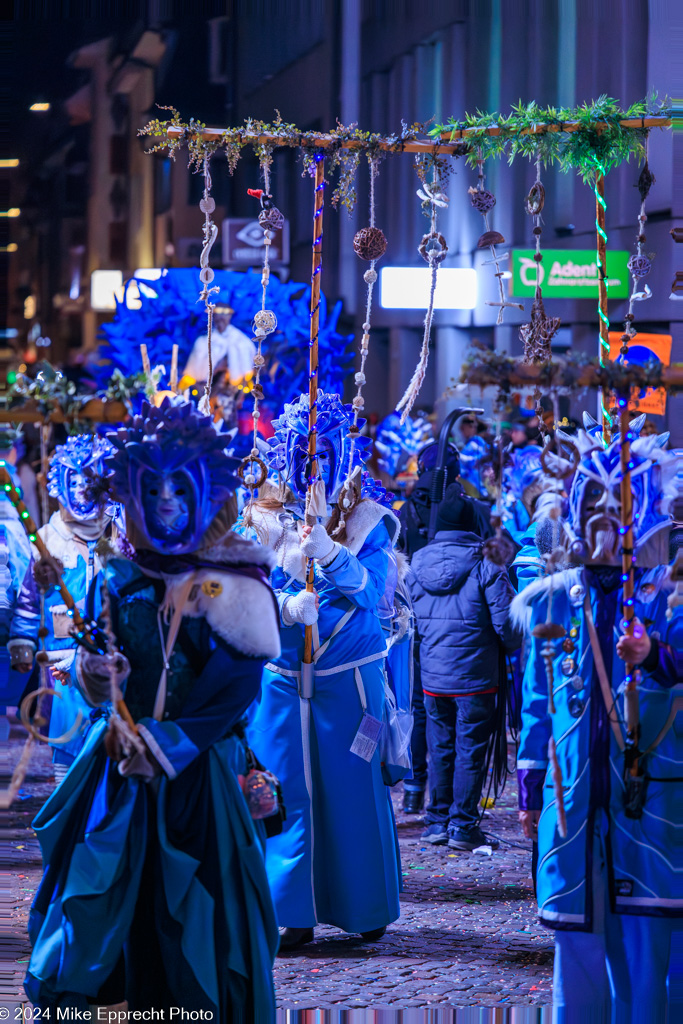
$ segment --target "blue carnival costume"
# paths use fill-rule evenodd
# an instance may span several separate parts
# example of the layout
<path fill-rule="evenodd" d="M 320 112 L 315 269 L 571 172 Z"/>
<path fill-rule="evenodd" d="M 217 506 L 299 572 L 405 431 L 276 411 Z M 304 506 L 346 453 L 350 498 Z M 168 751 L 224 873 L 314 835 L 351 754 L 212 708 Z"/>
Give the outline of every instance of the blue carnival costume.
<path fill-rule="evenodd" d="M 12 647 L 23 648 L 20 655 L 31 661 L 35 646 L 30 636 L 26 639 L 20 638 L 21 630 L 16 632 L 17 639 L 13 643 L 11 639 L 15 636 L 14 621 L 19 611 L 27 612 L 21 593 L 22 584 L 31 560 L 30 544 L 18 514 L 4 491 L 0 489 L 0 716 L 4 713 L 6 707 L 17 703 L 26 682 L 26 677 L 15 670 L 11 662 Z M 20 454 L 23 442 L 20 430 L 6 427 L 0 429 L 0 463 L 9 473 L 15 486 L 20 486 L 14 464 Z M 34 633 L 38 626 L 37 621 L 31 632 Z M 6 732 L 9 727 L 3 718 Z"/>
<path fill-rule="evenodd" d="M 402 425 L 400 412 L 392 412 L 378 424 L 374 445 L 378 455 L 378 466 L 385 473 L 392 478 L 405 469 L 410 458 L 416 456 L 420 450 L 434 436 L 431 425 L 422 413 L 414 418 L 408 417 Z"/>
<path fill-rule="evenodd" d="M 533 637 L 524 680 L 523 721 L 518 758 L 521 809 L 542 811 L 538 825 L 537 895 L 541 922 L 556 930 L 554 1005 L 567 1011 L 597 1011 L 609 1000 L 608 971 L 615 1011 L 629 1014 L 618 1020 L 641 1019 L 644 1005 L 651 1020 L 662 1020 L 673 919 L 683 916 L 682 821 L 679 778 L 682 759 L 679 717 L 683 681 L 642 669 L 639 686 L 643 787 L 635 793 L 625 770 L 622 686 L 626 670 L 616 651 L 622 602 L 620 556 L 619 485 L 621 474 L 618 438 L 606 451 L 595 437 L 581 431 L 576 441 L 580 458 L 570 494 L 566 524 L 572 558 L 586 562 L 585 567 L 570 568 L 530 584 L 516 600 L 513 610 L 531 629 L 545 622 L 552 588 L 552 621 L 567 628 L 565 640 L 557 642 L 553 664 L 554 714 L 548 714 L 548 680 L 541 648 L 545 640 Z M 634 612 L 651 635 L 679 650 L 683 639 L 683 618 L 667 618 L 667 538 L 669 523 L 665 483 L 673 456 L 660 450 L 656 436 L 636 439 L 631 446 L 632 480 L 637 561 Z M 552 736 L 556 746 L 566 818 L 566 836 L 560 836 L 560 817 L 548 744 Z"/>
<path fill-rule="evenodd" d="M 275 1015 L 271 970 L 278 937 L 261 848 L 237 776 L 246 774 L 241 719 L 259 691 L 263 660 L 279 655 L 277 611 L 267 580 L 269 554 L 230 532 L 236 461 L 227 456 L 209 418 L 198 415 L 189 405 L 165 399 L 159 408 L 146 407 L 130 428 L 110 437 L 116 450 L 110 460 L 115 496 L 125 504 L 129 534 L 137 548 L 132 558 L 112 558 L 105 569 L 112 627 L 123 656 L 114 661 L 115 682 L 106 656 L 80 648 L 74 670 L 79 687 L 94 707 L 95 722 L 72 769 L 35 820 L 46 872 L 31 911 L 30 930 L 33 947 L 26 983 L 29 998 L 40 1007 L 116 1003 L 126 999 L 130 1010 L 164 1009 L 172 1005 L 213 1013 L 213 1020 L 270 1023 Z M 138 733 L 119 718 L 115 683 L 125 681 L 125 699 Z M 89 611 L 98 612 L 98 586 L 88 596 Z"/>
<path fill-rule="evenodd" d="M 114 451 L 108 440 L 88 434 L 70 436 L 65 444 L 57 446 L 51 459 L 47 482 L 48 494 L 59 501 L 59 509 L 38 532 L 51 555 L 64 566 L 63 580 L 81 612 L 85 609 L 86 594 L 102 565 L 96 551 L 97 544 L 112 522 L 121 519 L 120 507 L 109 499 L 98 500 L 96 494 L 97 482 L 105 473 L 104 459 Z M 56 777 L 61 778 L 81 749 L 89 723 L 90 707 L 75 687 L 52 679 L 51 683 L 57 695 L 52 702 L 49 731 L 50 741 L 73 734 L 67 743 L 52 743 Z M 75 655 L 76 645 L 70 633 L 72 620 L 56 586 L 45 595 L 45 624 L 49 632 L 44 642 L 53 668 L 69 672 Z M 21 594 L 22 610 L 13 623 L 12 636 L 35 637 L 40 614 L 38 593 L 31 569 L 25 576 Z"/>
<path fill-rule="evenodd" d="M 277 553 L 277 564 L 271 577 L 282 613 L 282 653 L 266 665 L 261 702 L 254 711 L 249 733 L 255 751 L 281 779 L 288 817 L 283 834 L 268 841 L 267 868 L 279 919 L 287 932 L 310 931 L 317 922 L 334 925 L 348 932 L 378 933 L 399 916 L 400 865 L 394 820 L 383 773 L 382 754 L 373 730 L 385 719 L 387 639 L 378 614 L 378 605 L 392 606 L 397 575 L 393 549 L 399 524 L 390 510 L 365 498 L 346 517 L 339 544 L 323 527 L 314 525 L 309 543 L 300 543 L 307 475 L 308 395 L 286 407 L 276 426 L 268 461 L 289 490 L 280 492 L 280 499 L 256 505 L 250 517 L 259 539 Z M 348 472 L 350 409 L 335 395 L 318 394 L 317 428 L 319 464 L 329 500 L 334 500 Z M 306 621 L 313 627 L 314 675 L 312 693 L 307 692 L 301 673 Z M 320 603 L 316 616 L 313 594 L 305 594 L 306 553 L 315 558 L 315 587 Z M 367 438 L 356 440 L 354 463 L 358 475 L 366 453 Z M 349 798 L 353 800 L 353 813 L 348 815 Z"/>

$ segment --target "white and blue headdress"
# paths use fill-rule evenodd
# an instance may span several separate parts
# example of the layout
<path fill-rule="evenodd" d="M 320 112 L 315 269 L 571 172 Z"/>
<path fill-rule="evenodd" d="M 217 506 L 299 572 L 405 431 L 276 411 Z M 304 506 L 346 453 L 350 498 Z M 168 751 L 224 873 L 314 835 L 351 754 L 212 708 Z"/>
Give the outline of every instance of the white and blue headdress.
<path fill-rule="evenodd" d="M 57 499 L 73 519 L 83 522 L 98 519 L 104 514 L 114 519 L 118 510 L 110 498 L 103 502 L 97 498 L 102 492 L 101 482 L 106 475 L 105 459 L 113 452 L 112 444 L 97 435 L 80 434 L 67 437 L 66 443 L 55 448 L 47 476 L 47 488 L 50 496 Z"/>
<path fill-rule="evenodd" d="M 378 466 L 392 478 L 404 468 L 409 457 L 417 454 L 420 450 L 433 436 L 431 425 L 423 415 L 407 419 L 402 425 L 400 412 L 392 412 L 382 420 L 377 429 L 375 445 L 378 455 Z"/>
<path fill-rule="evenodd" d="M 217 433 L 211 418 L 200 414 L 192 404 L 166 397 L 158 408 L 143 403 L 141 415 L 135 417 L 131 426 L 108 436 L 115 450 L 107 462 L 115 495 L 125 506 L 126 512 L 154 550 L 166 554 L 190 553 L 198 549 L 204 534 L 218 512 L 239 485 L 237 473 L 240 462 L 224 452 L 225 436 Z M 174 497 L 181 495 L 183 512 L 176 516 L 171 528 L 155 512 L 150 495 L 159 501 L 166 485 L 173 485 Z"/>
<path fill-rule="evenodd" d="M 331 502 L 336 499 L 347 477 L 358 467 L 362 467 L 369 457 L 370 438 L 360 436 L 356 438 L 352 462 L 350 467 L 351 439 L 349 431 L 353 424 L 353 410 L 351 405 L 344 404 L 338 394 L 317 393 L 317 452 L 326 456 L 329 467 L 326 483 L 327 500 Z M 270 469 L 276 471 L 299 499 L 305 496 L 310 476 L 308 449 L 309 427 L 309 395 L 303 393 L 296 402 L 285 404 L 283 413 L 272 423 L 275 433 L 266 456 Z M 365 420 L 358 420 L 358 427 L 362 429 Z"/>
<path fill-rule="evenodd" d="M 576 559 L 600 561 L 602 555 L 607 560 L 611 551 L 615 563 L 620 562 L 619 544 L 614 541 L 624 532 L 620 520 L 622 471 L 620 436 L 616 435 L 608 447 L 604 449 L 597 433 L 581 430 L 574 436 L 556 432 L 563 443 L 572 445 L 577 449 L 578 462 L 570 493 L 565 527 L 571 543 L 570 550 Z M 637 436 L 641 425 L 633 421 L 626 438 L 631 442 L 629 464 L 633 509 L 633 532 L 638 564 L 644 567 L 666 562 L 667 529 L 671 524 L 670 504 L 674 495 L 672 486 L 675 475 L 676 454 L 662 449 L 665 439 L 657 435 Z"/>

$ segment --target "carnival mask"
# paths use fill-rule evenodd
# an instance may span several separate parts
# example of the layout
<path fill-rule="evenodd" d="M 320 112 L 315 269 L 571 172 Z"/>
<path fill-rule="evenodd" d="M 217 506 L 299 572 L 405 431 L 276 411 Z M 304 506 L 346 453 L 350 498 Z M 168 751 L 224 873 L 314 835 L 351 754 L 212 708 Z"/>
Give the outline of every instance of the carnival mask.
<path fill-rule="evenodd" d="M 105 439 L 87 434 L 68 436 L 66 444 L 57 446 L 52 457 L 47 479 L 49 496 L 57 499 L 66 512 L 67 517 L 82 523 L 93 522 L 107 518 L 115 518 L 118 509 L 109 497 L 98 499 L 98 494 L 103 494 L 102 482 L 106 476 L 105 459 L 114 450 Z"/>
<path fill-rule="evenodd" d="M 343 404 L 338 395 L 328 395 L 319 391 L 317 401 L 317 427 L 318 472 L 325 484 L 328 501 L 335 501 L 349 471 L 363 465 L 369 455 L 367 449 L 370 443 L 369 438 L 357 437 L 351 467 L 349 465 L 351 446 L 349 431 L 353 421 L 352 407 Z M 275 433 L 266 456 L 269 466 L 281 476 L 298 498 L 305 497 L 308 481 L 309 395 L 303 394 L 296 403 L 286 403 L 282 414 L 273 424 Z M 364 420 L 359 420 L 359 427 L 364 426 Z"/>
<path fill-rule="evenodd" d="M 190 403 L 166 397 L 158 408 L 144 403 L 141 416 L 135 417 L 131 427 L 109 436 L 115 451 L 107 461 L 115 493 L 124 504 L 128 515 L 151 548 L 165 554 L 182 554 L 197 551 L 212 520 L 239 483 L 236 472 L 240 462 L 224 452 L 225 437 L 218 434 L 210 418 L 202 415 Z"/>
<path fill-rule="evenodd" d="M 557 435 L 564 444 L 572 445 L 577 449 L 578 461 L 569 497 L 569 506 L 565 528 L 570 541 L 570 552 L 576 561 L 605 565 L 620 565 L 623 529 L 621 522 L 621 446 L 618 434 L 607 449 L 603 448 L 597 436 L 581 429 L 574 438 L 558 430 Z M 662 439 L 653 434 L 640 439 L 637 434 L 637 425 L 631 424 L 628 439 L 631 443 L 630 475 L 633 515 L 633 533 L 639 565 L 659 564 L 661 557 L 650 542 L 669 528 L 671 521 L 669 510 L 671 499 L 669 481 L 674 475 L 670 469 L 677 456 L 661 448 Z M 645 558 L 645 545 L 652 547 L 651 558 Z"/>

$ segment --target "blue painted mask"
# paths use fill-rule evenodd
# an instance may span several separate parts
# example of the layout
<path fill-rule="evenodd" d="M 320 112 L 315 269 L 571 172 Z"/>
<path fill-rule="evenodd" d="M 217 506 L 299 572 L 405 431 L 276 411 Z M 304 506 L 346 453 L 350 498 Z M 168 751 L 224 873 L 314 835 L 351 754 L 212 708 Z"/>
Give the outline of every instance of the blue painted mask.
<path fill-rule="evenodd" d="M 336 499 L 349 471 L 350 438 L 347 433 L 353 421 L 352 407 L 342 403 L 338 395 L 319 392 L 317 403 L 317 445 L 319 474 L 325 483 L 327 499 L 331 502 Z M 308 454 L 308 429 L 309 397 L 304 393 L 295 403 L 285 403 L 284 412 L 272 424 L 275 431 L 266 458 L 270 468 L 280 474 L 297 497 L 305 497 L 309 475 Z M 363 465 L 369 456 L 370 438 L 357 437 L 351 470 Z M 365 424 L 359 419 L 359 428 Z"/>
<path fill-rule="evenodd" d="M 569 506 L 565 528 L 570 538 L 572 554 L 579 560 L 600 564 L 621 564 L 621 483 L 620 440 L 618 434 L 607 449 L 603 448 L 597 436 L 582 430 L 574 437 L 557 432 L 561 440 L 576 447 L 580 456 L 569 498 Z M 638 556 L 658 533 L 665 530 L 671 523 L 669 508 L 673 493 L 671 489 L 679 459 L 675 452 L 663 451 L 658 435 L 638 436 L 632 423 L 629 435 L 631 443 L 631 486 L 633 509 L 633 527 L 636 552 Z M 647 564 L 638 557 L 639 564 Z"/>
<path fill-rule="evenodd" d="M 202 415 L 189 403 L 166 398 L 158 408 L 144 403 L 141 416 L 135 417 L 132 426 L 109 436 L 115 451 L 107 461 L 116 495 L 124 503 L 127 513 L 153 549 L 166 554 L 191 553 L 199 548 L 204 534 L 219 510 L 240 483 L 236 473 L 240 462 L 224 452 L 225 437 L 217 433 L 210 418 Z"/>
<path fill-rule="evenodd" d="M 108 498 L 103 502 L 97 499 L 98 484 L 106 475 L 105 460 L 114 450 L 106 439 L 88 434 L 69 436 L 65 444 L 57 446 L 52 457 L 47 479 L 48 494 L 59 501 L 73 519 L 83 522 L 96 520 L 104 515 L 115 518 L 118 510 L 116 504 Z"/>

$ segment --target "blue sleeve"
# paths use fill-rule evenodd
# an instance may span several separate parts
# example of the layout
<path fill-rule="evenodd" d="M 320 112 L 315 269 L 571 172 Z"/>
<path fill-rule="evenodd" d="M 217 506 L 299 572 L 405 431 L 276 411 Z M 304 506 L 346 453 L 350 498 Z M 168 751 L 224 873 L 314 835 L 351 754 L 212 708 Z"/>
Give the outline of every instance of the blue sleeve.
<path fill-rule="evenodd" d="M 10 628 L 10 638 L 21 638 L 35 642 L 40 624 L 40 605 L 37 587 L 33 575 L 33 561 L 31 561 L 24 577 L 13 613 Z"/>
<path fill-rule="evenodd" d="M 513 624 L 509 616 L 510 608 L 515 593 L 505 567 L 495 568 L 489 563 L 484 563 L 485 567 L 484 576 L 484 593 L 493 626 L 501 642 L 509 653 L 513 652 L 521 646 L 522 634 Z"/>
<path fill-rule="evenodd" d="M 384 595 L 390 564 L 391 544 L 385 524 L 381 521 L 368 536 L 359 554 L 355 556 L 343 545 L 333 561 L 325 567 L 317 566 L 317 572 L 328 582 L 332 584 L 357 607 L 365 609 L 376 608 Z"/>
<path fill-rule="evenodd" d="M 548 744 L 553 730 L 548 711 L 548 682 L 543 659 L 540 653 L 542 641 L 535 637 L 529 635 L 529 654 L 523 679 L 522 694 L 522 722 L 517 760 L 517 770 L 537 769 L 546 772 L 548 765 Z M 545 620 L 546 601 L 534 605 L 530 630 L 537 622 Z"/>
<path fill-rule="evenodd" d="M 169 778 L 174 778 L 198 756 L 227 735 L 257 697 L 260 689 L 263 661 L 259 659 L 233 657 L 220 640 L 192 689 L 178 718 L 174 720 L 158 721 L 145 716 L 138 724 L 143 738 Z"/>

